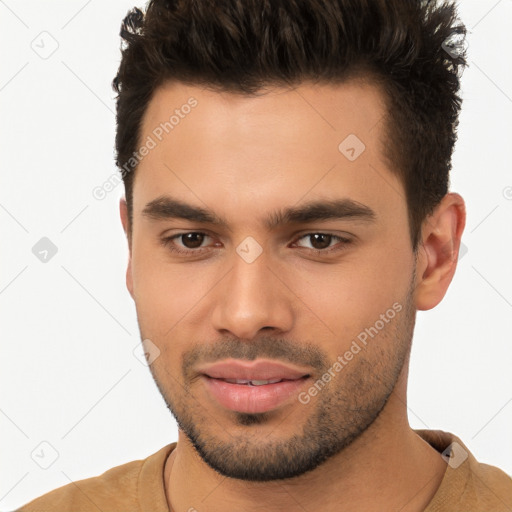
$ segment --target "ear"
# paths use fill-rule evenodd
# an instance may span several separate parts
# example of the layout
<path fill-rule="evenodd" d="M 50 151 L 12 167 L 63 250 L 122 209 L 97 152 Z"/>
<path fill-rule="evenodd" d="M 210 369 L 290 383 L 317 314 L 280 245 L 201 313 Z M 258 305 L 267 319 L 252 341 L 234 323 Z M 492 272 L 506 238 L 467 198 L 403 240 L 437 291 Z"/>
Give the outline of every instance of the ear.
<path fill-rule="evenodd" d="M 466 220 L 466 210 L 463 198 L 458 193 L 447 193 L 432 214 L 423 222 L 422 233 L 416 261 L 416 273 L 417 277 L 415 297 L 416 306 L 417 310 L 428 310 L 434 308 L 443 298 L 454 275 L 456 269 L 461 239 Z"/>
<path fill-rule="evenodd" d="M 129 251 L 129 256 L 126 274 L 126 286 L 131 295 L 134 299 L 133 287 L 132 264 L 131 238 L 130 225 L 126 200 L 124 196 L 120 198 L 119 208 L 120 210 L 120 215 L 123 229 L 127 238 Z"/>

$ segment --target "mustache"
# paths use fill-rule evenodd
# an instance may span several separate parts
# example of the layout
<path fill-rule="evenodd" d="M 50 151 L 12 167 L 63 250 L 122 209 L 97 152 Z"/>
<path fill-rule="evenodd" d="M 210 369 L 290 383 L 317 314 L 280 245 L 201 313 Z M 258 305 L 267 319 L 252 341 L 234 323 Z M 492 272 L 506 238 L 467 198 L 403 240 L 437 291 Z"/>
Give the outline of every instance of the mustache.
<path fill-rule="evenodd" d="M 257 339 L 241 341 L 235 338 L 224 338 L 211 343 L 196 345 L 184 352 L 183 356 L 182 371 L 185 379 L 192 377 L 194 373 L 194 367 L 200 364 L 210 363 L 230 358 L 246 360 L 254 360 L 258 358 L 270 359 L 302 366 L 309 366 L 323 373 L 329 366 L 327 356 L 315 345 L 311 343 L 297 342 L 282 338 L 263 336 Z"/>

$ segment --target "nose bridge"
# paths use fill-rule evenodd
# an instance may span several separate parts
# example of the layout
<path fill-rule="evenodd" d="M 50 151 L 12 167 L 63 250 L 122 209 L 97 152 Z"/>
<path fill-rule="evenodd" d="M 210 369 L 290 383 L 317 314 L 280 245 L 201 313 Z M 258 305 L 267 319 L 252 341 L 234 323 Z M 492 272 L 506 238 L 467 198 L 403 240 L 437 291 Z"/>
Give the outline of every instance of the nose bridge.
<path fill-rule="evenodd" d="M 258 331 L 264 327 L 271 327 L 280 331 L 286 331 L 292 328 L 293 320 L 292 305 L 282 285 L 268 266 L 272 264 L 267 256 L 261 252 L 255 257 L 255 247 L 251 247 L 251 240 L 246 243 L 241 243 L 232 261 L 232 269 L 228 274 L 217 294 L 213 317 L 214 327 L 218 330 L 227 330 L 239 338 L 249 339 L 257 335 Z"/>

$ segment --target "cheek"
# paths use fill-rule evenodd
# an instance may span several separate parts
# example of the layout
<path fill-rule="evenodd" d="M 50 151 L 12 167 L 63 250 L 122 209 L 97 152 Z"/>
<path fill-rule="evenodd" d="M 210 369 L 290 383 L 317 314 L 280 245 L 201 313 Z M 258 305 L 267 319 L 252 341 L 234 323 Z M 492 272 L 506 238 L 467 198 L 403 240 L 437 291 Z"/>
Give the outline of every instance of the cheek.
<path fill-rule="evenodd" d="M 412 261 L 406 250 L 402 250 L 395 246 L 393 251 L 381 250 L 358 251 L 346 257 L 342 262 L 336 265 L 311 265 L 294 270 L 294 276 L 288 274 L 287 281 L 294 283 L 291 287 L 304 304 L 307 320 L 303 317 L 299 320 L 300 328 L 312 333 L 319 329 L 326 335 L 324 339 L 331 339 L 330 348 L 337 351 L 343 348 L 340 344 L 348 344 L 364 329 L 374 325 L 397 301 L 401 305 L 409 289 L 412 267 Z"/>
<path fill-rule="evenodd" d="M 140 243 L 134 245 L 132 256 L 132 263 L 133 285 L 138 319 L 145 336 L 160 336 L 172 327 L 179 317 L 180 311 L 180 304 L 184 304 L 183 295 L 187 293 L 187 289 L 183 290 L 183 284 L 180 280 L 180 274 L 179 267 L 166 265 L 164 261 L 159 261 L 162 250 L 144 245 Z"/>
<path fill-rule="evenodd" d="M 134 250 L 132 256 L 132 262 L 133 284 L 138 320 L 144 335 L 148 337 L 162 340 L 173 339 L 177 332 L 181 333 L 186 325 L 200 321 L 196 316 L 201 307 L 202 302 L 214 286 L 216 281 L 214 268 L 210 263 L 210 269 L 200 263 L 182 264 L 171 263 L 166 257 L 165 252 L 160 249 L 142 248 Z"/>

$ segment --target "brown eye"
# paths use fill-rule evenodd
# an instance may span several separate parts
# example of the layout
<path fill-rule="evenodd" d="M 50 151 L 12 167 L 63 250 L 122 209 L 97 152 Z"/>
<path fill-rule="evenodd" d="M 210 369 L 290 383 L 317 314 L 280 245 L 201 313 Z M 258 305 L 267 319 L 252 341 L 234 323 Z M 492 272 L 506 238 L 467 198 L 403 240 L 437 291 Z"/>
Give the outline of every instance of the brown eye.
<path fill-rule="evenodd" d="M 202 245 L 206 238 L 210 238 L 207 234 L 200 232 L 187 232 L 163 238 L 161 241 L 162 245 L 172 251 L 177 253 L 190 254 L 202 252 L 202 250 L 208 248 Z"/>
<path fill-rule="evenodd" d="M 328 233 L 309 233 L 302 236 L 295 242 L 301 247 L 319 253 L 328 253 L 342 250 L 351 243 L 352 240 Z M 309 241 L 310 247 L 298 244 L 299 241 L 304 239 Z M 338 242 L 338 244 L 331 245 L 333 241 Z"/>
<path fill-rule="evenodd" d="M 332 240 L 332 236 L 327 234 L 317 233 L 309 235 L 311 243 L 314 249 L 320 250 L 325 249 L 329 247 Z"/>
<path fill-rule="evenodd" d="M 194 249 L 199 248 L 202 244 L 204 240 L 205 236 L 203 233 L 198 233 L 194 232 L 192 233 L 188 233 L 180 235 L 181 241 L 185 248 L 190 249 Z"/>

